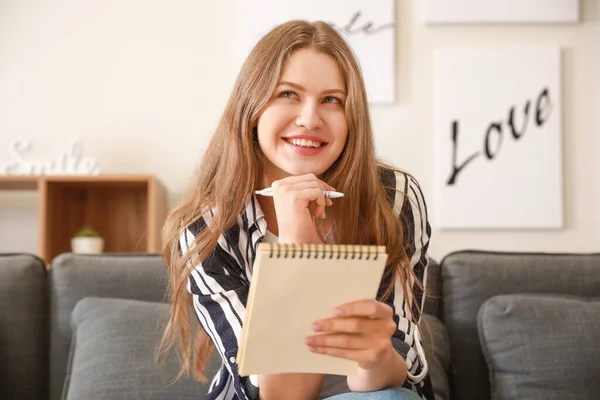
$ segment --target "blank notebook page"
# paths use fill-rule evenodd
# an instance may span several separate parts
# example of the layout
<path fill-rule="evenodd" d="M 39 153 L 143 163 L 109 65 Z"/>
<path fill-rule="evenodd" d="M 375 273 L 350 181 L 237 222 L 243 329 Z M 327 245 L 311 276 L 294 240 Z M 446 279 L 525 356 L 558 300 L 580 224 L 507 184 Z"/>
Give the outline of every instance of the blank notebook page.
<path fill-rule="evenodd" d="M 375 298 L 380 284 L 387 259 L 384 246 L 287 245 L 261 243 L 257 250 L 241 341 L 238 352 L 239 376 L 255 374 L 286 373 L 290 372 L 353 375 L 357 370 L 357 362 L 325 355 L 310 353 L 304 339 L 314 333 L 312 325 L 316 320 L 332 317 L 334 308 L 351 301 Z"/>

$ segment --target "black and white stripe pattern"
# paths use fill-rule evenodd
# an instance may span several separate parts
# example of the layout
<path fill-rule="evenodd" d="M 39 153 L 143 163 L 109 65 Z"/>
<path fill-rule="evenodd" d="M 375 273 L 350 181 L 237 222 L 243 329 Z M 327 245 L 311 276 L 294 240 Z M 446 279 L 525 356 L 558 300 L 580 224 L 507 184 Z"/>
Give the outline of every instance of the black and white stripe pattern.
<path fill-rule="evenodd" d="M 238 219 L 238 223 L 221 234 L 214 252 L 202 262 L 193 259 L 194 269 L 189 278 L 187 289 L 193 296 L 193 304 L 198 320 L 213 342 L 223 361 L 222 367 L 211 382 L 206 400 L 258 399 L 258 380 L 256 376 L 239 377 L 235 361 L 241 334 L 256 248 L 266 234 L 266 221 L 254 196 Z M 410 176 L 388 170 L 381 170 L 381 181 L 387 188 L 397 188 L 400 192 L 389 190 L 388 197 L 397 214 L 404 217 L 406 231 L 410 240 L 407 250 L 408 257 L 418 279 L 423 281 L 427 266 L 427 250 L 431 233 L 424 199 L 418 183 Z M 417 327 L 410 319 L 409 306 L 416 312 L 415 304 L 423 305 L 423 296 L 417 291 L 415 282 L 411 281 L 417 297 L 409 296 L 408 304 L 404 299 L 402 282 L 395 282 L 395 290 L 387 301 L 393 308 L 398 329 L 391 339 L 394 347 L 406 360 L 409 372 L 405 386 L 417 392 L 425 399 L 423 381 L 429 371 Z M 213 214 L 210 210 L 182 232 L 179 245 L 182 254 L 186 254 L 193 245 L 195 237 L 211 223 Z M 390 276 L 381 281 L 380 295 L 390 284 Z"/>

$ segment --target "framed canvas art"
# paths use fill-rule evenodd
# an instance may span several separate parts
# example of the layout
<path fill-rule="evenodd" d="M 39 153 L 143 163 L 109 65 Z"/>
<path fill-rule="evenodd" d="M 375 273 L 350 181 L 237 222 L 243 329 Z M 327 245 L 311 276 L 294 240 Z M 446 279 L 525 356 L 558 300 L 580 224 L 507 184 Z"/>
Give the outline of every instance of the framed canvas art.
<path fill-rule="evenodd" d="M 456 23 L 571 23 L 579 21 L 579 0 L 454 0 L 421 0 L 421 16 L 424 23 L 431 24 Z"/>
<path fill-rule="evenodd" d="M 517 46 L 488 45 L 440 48 L 435 51 L 435 90 L 434 117 L 436 226 L 442 228 L 531 228 L 554 229 L 563 227 L 563 219 L 560 58 L 560 47 L 549 45 Z"/>
<path fill-rule="evenodd" d="M 276 0 L 236 0 L 236 35 L 237 58 L 240 65 L 258 40 L 276 26 L 284 22 L 297 19 L 311 21 L 322 20 L 333 24 L 349 42 L 360 63 L 363 73 L 370 103 L 389 104 L 395 102 L 395 41 L 394 0 L 369 1 L 365 0 L 306 0 L 299 2 L 291 2 Z"/>

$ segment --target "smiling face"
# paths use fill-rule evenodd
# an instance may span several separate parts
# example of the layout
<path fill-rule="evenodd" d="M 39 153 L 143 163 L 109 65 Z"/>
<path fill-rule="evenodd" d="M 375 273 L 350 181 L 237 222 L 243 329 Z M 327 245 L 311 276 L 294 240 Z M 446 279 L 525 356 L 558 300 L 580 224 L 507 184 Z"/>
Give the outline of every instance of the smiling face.
<path fill-rule="evenodd" d="M 292 175 L 312 173 L 318 176 L 325 172 L 339 157 L 345 145 L 348 135 L 348 129 L 345 113 L 346 87 L 342 72 L 333 58 L 309 48 L 295 51 L 285 63 L 277 86 L 266 109 L 261 114 L 258 121 L 258 142 L 268 162 L 263 166 L 266 180 L 265 185 L 269 186 L 273 181 Z"/>

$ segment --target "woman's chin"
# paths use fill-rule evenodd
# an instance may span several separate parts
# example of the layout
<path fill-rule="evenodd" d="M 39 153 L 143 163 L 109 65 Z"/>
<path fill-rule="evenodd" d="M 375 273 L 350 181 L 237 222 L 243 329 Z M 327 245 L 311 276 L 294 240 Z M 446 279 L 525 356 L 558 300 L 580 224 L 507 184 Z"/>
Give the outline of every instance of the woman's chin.
<path fill-rule="evenodd" d="M 271 168 L 268 168 L 267 172 L 267 176 L 271 177 L 272 180 L 277 180 L 285 178 L 289 176 L 296 176 L 303 175 L 311 173 L 320 176 L 328 169 L 321 166 L 315 166 L 314 163 L 307 163 L 306 165 L 298 164 L 282 164 L 284 163 L 278 165 L 271 163 Z"/>
<path fill-rule="evenodd" d="M 312 173 L 313 174 L 317 176 L 321 175 L 325 172 L 320 169 L 314 168 L 290 168 L 285 171 L 290 175 L 296 176 L 308 174 Z"/>

